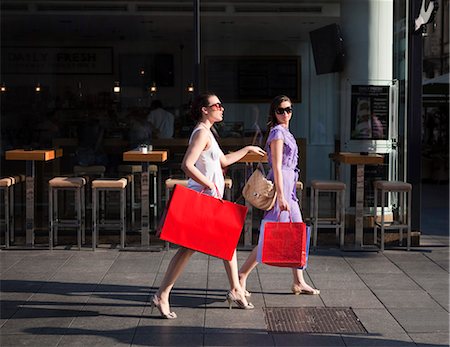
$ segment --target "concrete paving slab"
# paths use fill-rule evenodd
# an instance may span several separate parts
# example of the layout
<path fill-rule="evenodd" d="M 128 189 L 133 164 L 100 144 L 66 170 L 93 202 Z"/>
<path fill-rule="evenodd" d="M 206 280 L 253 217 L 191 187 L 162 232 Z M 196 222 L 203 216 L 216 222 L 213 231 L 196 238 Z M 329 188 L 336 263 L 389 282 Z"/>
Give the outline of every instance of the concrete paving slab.
<path fill-rule="evenodd" d="M 132 342 L 133 338 L 133 333 L 125 334 L 112 334 L 107 332 L 97 331 L 92 335 L 84 335 L 84 331 L 80 331 L 81 335 L 77 335 L 73 333 L 68 335 L 62 336 L 58 346 L 83 347 L 89 346 L 90 347 L 102 347 L 106 346 L 110 347 L 115 347 L 130 346 Z"/>
<path fill-rule="evenodd" d="M 235 306 L 231 311 L 228 307 L 209 309 L 207 309 L 205 315 L 205 329 L 207 329 L 209 333 L 241 333 L 246 330 L 262 333 L 267 333 L 263 312 L 261 307 L 250 310 L 239 309 Z"/>
<path fill-rule="evenodd" d="M 58 346 L 60 339 L 61 341 L 61 336 L 57 335 L 40 335 L 37 337 L 32 335 L 14 334 L 2 334 L 0 339 L 0 343 L 2 347 L 15 347 L 19 346 L 42 347 L 49 347 Z"/>
<path fill-rule="evenodd" d="M 449 291 L 444 289 L 434 290 L 436 289 L 432 289 L 428 291 L 428 293 L 431 297 L 434 300 L 447 311 L 450 311 L 449 295 Z"/>
<path fill-rule="evenodd" d="M 353 272 L 345 273 L 322 273 L 319 271 L 313 272 L 312 270 L 310 273 L 311 282 L 316 287 L 321 290 L 326 289 L 340 289 L 344 290 L 351 289 L 367 289 L 366 285 L 361 279 L 358 275 Z"/>
<path fill-rule="evenodd" d="M 130 329 L 134 329 L 138 325 L 140 318 L 135 316 L 130 316 L 119 314 L 111 313 L 113 314 L 107 314 L 97 313 L 96 315 L 88 316 L 79 316 L 74 319 L 70 325 L 70 328 L 75 329 L 82 329 L 86 331 L 85 335 L 91 335 L 90 331 L 94 330 L 109 331 L 115 334 L 118 333 L 123 333 L 124 330 Z"/>
<path fill-rule="evenodd" d="M 377 336 L 387 338 L 401 337 L 403 341 L 406 340 L 407 334 L 391 314 L 387 310 L 383 309 L 366 309 L 354 308 L 353 310 L 357 316 L 360 320 L 369 335 L 373 336 Z"/>
<path fill-rule="evenodd" d="M 445 333 L 410 333 L 409 335 L 416 344 L 419 347 L 440 347 L 449 346 L 450 344 L 449 338 L 449 334 Z"/>
<path fill-rule="evenodd" d="M 132 342 L 131 346 L 135 347 L 140 346 L 204 346 L 204 338 L 203 334 L 181 334 L 175 333 L 165 334 L 161 334 L 149 335 L 144 335 L 140 334 L 135 336 Z"/>
<path fill-rule="evenodd" d="M 441 308 L 436 309 L 420 308 L 421 309 L 411 308 L 395 308 L 389 310 L 389 311 L 407 333 L 430 333 L 434 332 L 439 333 L 449 333 L 449 317 L 448 312 Z"/>
<path fill-rule="evenodd" d="M 354 271 L 359 274 L 390 274 L 401 273 L 401 270 L 393 263 L 388 259 L 382 255 L 372 256 L 369 262 L 366 258 L 359 258 L 345 257 Z"/>
<path fill-rule="evenodd" d="M 275 346 L 288 346 L 311 347 L 342 347 L 346 346 L 341 336 L 336 334 L 308 334 L 274 334 L 272 335 L 275 342 Z"/>
<path fill-rule="evenodd" d="M 388 308 L 409 308 L 413 307 L 420 308 L 439 309 L 440 307 L 436 302 L 436 301 L 431 298 L 429 294 L 420 290 L 394 290 L 374 289 L 374 292 L 378 299 Z"/>
<path fill-rule="evenodd" d="M 369 289 L 359 289 L 337 290 L 321 290 L 321 297 L 324 302 L 325 306 L 330 307 L 341 307 L 364 308 L 383 308 L 382 304 Z"/>
<path fill-rule="evenodd" d="M 449 276 L 443 276 L 440 274 L 429 273 L 431 274 L 414 274 L 410 275 L 413 280 L 422 288 L 427 291 L 434 290 L 448 290 L 449 286 Z"/>
<path fill-rule="evenodd" d="M 135 334 L 164 333 L 180 333 L 182 328 L 183 333 L 203 333 L 205 321 L 205 307 L 180 307 L 172 304 L 171 308 L 177 315 L 177 319 L 173 320 L 167 319 L 163 319 L 156 308 L 152 311 L 151 307 L 146 307 L 140 320 L 138 325 L 140 330 Z"/>
<path fill-rule="evenodd" d="M 254 333 L 253 331 L 243 330 L 238 333 L 214 333 L 206 332 L 204 340 L 204 346 L 248 346 L 253 346 L 257 347 L 262 346 L 275 346 L 273 337 L 266 333 Z"/>
<path fill-rule="evenodd" d="M 410 339 L 407 335 L 401 335 L 397 337 L 386 337 L 374 335 L 364 336 L 343 336 L 343 339 L 347 347 L 362 347 L 360 346 L 369 347 L 415 347 L 415 344 Z"/>
<path fill-rule="evenodd" d="M 414 282 L 411 278 L 403 273 L 377 274 L 379 273 L 364 273 L 359 275 L 366 285 L 373 290 L 388 289 L 396 288 L 396 290 L 421 290 L 418 284 Z"/>

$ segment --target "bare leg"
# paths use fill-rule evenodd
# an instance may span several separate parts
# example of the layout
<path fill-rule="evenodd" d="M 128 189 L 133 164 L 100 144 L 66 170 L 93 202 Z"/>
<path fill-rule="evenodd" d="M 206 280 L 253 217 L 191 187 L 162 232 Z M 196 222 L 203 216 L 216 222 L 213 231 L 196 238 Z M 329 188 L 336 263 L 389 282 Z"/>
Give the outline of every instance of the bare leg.
<path fill-rule="evenodd" d="M 256 260 L 257 254 L 257 247 L 255 247 L 245 262 L 241 267 L 239 271 L 239 281 L 242 288 L 245 293 L 246 289 L 246 282 L 248 277 L 250 273 L 257 265 L 258 264 Z"/>
<path fill-rule="evenodd" d="M 230 291 L 234 297 L 242 301 L 245 307 L 248 303 L 246 299 L 242 288 L 239 281 L 238 270 L 236 250 L 235 249 L 232 259 L 229 261 L 224 260 L 223 263 L 229 280 L 230 286 Z"/>
<path fill-rule="evenodd" d="M 320 290 L 316 289 L 307 284 L 304 278 L 303 270 L 302 270 L 294 268 L 292 269 L 293 277 L 293 281 L 292 290 L 296 295 L 299 294 L 320 294 Z"/>
<path fill-rule="evenodd" d="M 195 251 L 185 248 L 180 248 L 171 260 L 165 274 L 160 287 L 156 293 L 161 310 L 161 313 L 166 314 L 170 313 L 169 297 L 171 289 L 172 289 L 177 279 L 183 271 L 189 260 Z"/>

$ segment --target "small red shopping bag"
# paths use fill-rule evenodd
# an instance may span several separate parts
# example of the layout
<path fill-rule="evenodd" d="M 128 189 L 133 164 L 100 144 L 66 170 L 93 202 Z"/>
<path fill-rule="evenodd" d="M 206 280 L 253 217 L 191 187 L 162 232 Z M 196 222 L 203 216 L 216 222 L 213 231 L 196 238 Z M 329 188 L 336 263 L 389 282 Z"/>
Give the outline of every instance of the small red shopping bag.
<path fill-rule="evenodd" d="M 176 184 L 173 193 L 165 213 L 165 218 L 161 229 L 160 238 L 167 241 L 198 251 L 227 260 L 231 260 L 237 245 L 244 224 L 247 211 L 247 207 L 227 201 L 213 197 Z"/>
<path fill-rule="evenodd" d="M 264 264 L 281 267 L 302 268 L 306 265 L 309 247 L 308 228 L 306 224 L 302 222 L 265 222 L 264 227 L 263 241 L 262 246 L 259 251 L 261 252 L 260 259 Z"/>

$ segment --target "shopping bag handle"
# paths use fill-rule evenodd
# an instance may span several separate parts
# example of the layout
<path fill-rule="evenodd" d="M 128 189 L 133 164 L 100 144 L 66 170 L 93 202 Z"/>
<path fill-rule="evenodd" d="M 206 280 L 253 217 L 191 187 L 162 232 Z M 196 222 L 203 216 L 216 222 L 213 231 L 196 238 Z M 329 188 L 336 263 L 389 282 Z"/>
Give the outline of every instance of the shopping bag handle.
<path fill-rule="evenodd" d="M 290 211 L 288 210 L 284 210 L 289 213 L 289 217 L 290 223 L 294 222 L 292 221 L 292 217 Z M 280 222 L 281 213 L 285 211 L 280 211 L 277 218 L 277 222 Z"/>

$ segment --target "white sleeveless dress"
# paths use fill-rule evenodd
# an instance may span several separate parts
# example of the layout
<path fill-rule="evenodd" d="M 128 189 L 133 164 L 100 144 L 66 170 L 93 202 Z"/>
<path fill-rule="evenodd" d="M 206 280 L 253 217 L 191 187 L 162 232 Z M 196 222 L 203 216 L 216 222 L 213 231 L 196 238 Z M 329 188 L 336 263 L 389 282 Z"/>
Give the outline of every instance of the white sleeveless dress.
<path fill-rule="evenodd" d="M 210 180 L 215 183 L 222 198 L 224 191 L 224 177 L 220 161 L 220 157 L 224 155 L 211 131 L 208 128 L 211 143 L 209 148 L 201 152 L 200 156 L 195 164 L 196 168 Z M 202 191 L 205 187 L 189 177 L 188 184 L 188 188 L 198 191 Z M 190 144 L 195 133 L 203 127 L 200 125 L 193 130 L 188 143 Z M 217 193 L 208 189 L 203 192 L 208 195 L 217 196 Z"/>

